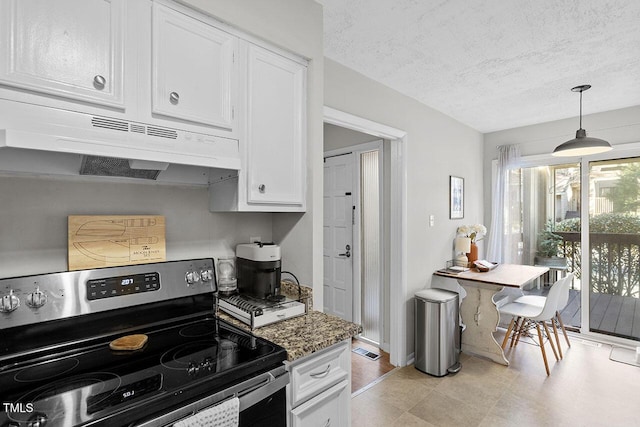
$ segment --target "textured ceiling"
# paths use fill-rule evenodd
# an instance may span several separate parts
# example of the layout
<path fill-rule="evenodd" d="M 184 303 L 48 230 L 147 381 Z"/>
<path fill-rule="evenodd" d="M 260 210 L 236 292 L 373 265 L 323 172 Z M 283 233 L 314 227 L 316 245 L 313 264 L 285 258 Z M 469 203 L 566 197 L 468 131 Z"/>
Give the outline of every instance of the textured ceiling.
<path fill-rule="evenodd" d="M 324 39 L 326 56 L 369 77 L 444 113 L 483 133 L 577 116 L 579 111 L 579 94 L 569 91 L 572 86 L 591 84 L 592 88 L 583 94 L 583 113 L 587 114 L 640 105 L 640 0 L 319 0 L 324 6 Z"/>

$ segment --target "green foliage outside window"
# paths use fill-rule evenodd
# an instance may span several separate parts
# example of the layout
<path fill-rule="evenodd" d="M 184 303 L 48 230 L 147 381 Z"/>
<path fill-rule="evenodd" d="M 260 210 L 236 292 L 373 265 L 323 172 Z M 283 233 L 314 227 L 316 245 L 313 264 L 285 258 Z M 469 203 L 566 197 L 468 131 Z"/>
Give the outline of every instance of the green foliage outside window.
<path fill-rule="evenodd" d="M 640 217 L 631 214 L 611 213 L 606 213 L 590 217 L 589 225 L 591 238 L 591 290 L 595 292 L 624 296 L 639 297 L 640 279 Z M 581 277 L 581 264 L 579 238 L 573 242 L 566 242 L 562 244 L 560 253 L 569 259 L 569 264 L 577 278 Z M 580 220 L 576 218 L 566 220 L 556 223 L 555 233 L 580 233 Z"/>

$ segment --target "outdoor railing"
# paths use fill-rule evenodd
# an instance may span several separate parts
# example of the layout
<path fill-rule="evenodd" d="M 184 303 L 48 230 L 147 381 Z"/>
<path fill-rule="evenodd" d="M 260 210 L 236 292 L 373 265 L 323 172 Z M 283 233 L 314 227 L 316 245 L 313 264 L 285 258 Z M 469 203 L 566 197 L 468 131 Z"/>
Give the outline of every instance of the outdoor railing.
<path fill-rule="evenodd" d="M 592 292 L 604 293 L 638 298 L 640 294 L 640 234 L 604 233 L 590 233 L 591 261 L 590 279 Z M 567 258 L 568 270 L 574 273 L 576 278 L 581 278 L 581 249 L 580 245 L 581 237 L 579 232 L 555 232 L 564 239 L 560 245 L 561 254 Z"/>

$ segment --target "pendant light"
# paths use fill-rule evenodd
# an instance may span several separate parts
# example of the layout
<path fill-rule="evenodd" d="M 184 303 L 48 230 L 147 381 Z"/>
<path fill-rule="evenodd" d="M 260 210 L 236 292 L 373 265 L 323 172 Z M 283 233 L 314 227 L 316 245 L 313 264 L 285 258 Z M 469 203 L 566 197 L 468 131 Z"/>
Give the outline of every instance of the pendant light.
<path fill-rule="evenodd" d="M 612 149 L 611 145 L 607 141 L 600 139 L 587 136 L 586 132 L 582 127 L 582 92 L 583 92 L 591 88 L 591 85 L 581 85 L 570 89 L 574 92 L 580 92 L 580 127 L 576 132 L 576 138 L 565 142 L 555 148 L 552 154 L 554 156 L 567 156 L 584 156 L 608 151 Z"/>

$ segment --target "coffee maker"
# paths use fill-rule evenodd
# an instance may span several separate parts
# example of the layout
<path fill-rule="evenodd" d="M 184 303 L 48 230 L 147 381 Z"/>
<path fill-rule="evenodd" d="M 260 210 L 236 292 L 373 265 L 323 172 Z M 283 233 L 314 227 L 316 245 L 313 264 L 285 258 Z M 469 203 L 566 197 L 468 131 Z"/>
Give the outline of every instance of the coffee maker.
<path fill-rule="evenodd" d="M 281 280 L 281 256 L 280 247 L 273 243 L 266 243 L 256 242 L 249 244 L 239 244 L 236 248 L 236 272 L 238 292 L 243 295 L 263 300 L 274 301 L 280 301 L 284 299 L 284 296 L 280 294 Z"/>

